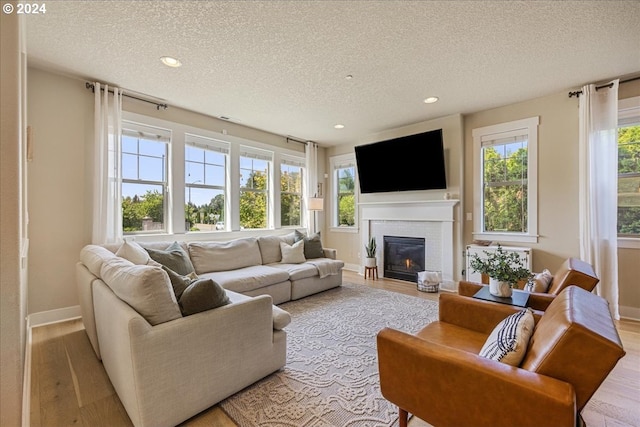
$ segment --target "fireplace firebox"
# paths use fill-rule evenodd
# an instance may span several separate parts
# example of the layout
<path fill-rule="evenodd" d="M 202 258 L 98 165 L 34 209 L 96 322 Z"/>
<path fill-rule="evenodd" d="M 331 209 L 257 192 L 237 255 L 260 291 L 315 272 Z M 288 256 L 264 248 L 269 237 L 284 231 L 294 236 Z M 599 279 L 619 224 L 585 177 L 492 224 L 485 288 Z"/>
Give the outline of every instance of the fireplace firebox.
<path fill-rule="evenodd" d="M 425 270 L 425 238 L 390 236 L 383 236 L 383 261 L 384 267 L 383 272 L 383 276 L 417 283 L 417 272 Z"/>

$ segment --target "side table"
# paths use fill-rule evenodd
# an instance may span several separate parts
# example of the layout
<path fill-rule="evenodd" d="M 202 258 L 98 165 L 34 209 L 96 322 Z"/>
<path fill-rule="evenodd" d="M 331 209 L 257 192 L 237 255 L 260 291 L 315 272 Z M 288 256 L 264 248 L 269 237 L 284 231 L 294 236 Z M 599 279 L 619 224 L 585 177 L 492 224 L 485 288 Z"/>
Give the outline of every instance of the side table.
<path fill-rule="evenodd" d="M 377 266 L 373 267 L 366 267 L 365 265 L 364 277 L 366 280 L 368 276 L 373 279 L 375 280 L 378 279 L 378 271 Z"/>

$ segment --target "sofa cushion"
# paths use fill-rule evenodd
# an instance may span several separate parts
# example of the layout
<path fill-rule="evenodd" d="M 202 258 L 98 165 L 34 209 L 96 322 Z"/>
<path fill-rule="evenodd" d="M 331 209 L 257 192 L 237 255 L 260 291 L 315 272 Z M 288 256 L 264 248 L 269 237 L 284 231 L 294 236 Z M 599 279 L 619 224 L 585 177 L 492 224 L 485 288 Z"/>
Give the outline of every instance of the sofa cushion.
<path fill-rule="evenodd" d="M 233 270 L 251 266 L 262 265 L 262 259 L 259 246 L 256 238 L 251 237 L 238 239 L 227 242 L 190 242 L 188 245 L 189 253 L 197 274 Z"/>
<path fill-rule="evenodd" d="M 534 327 L 534 319 L 532 310 L 527 308 L 508 316 L 495 327 L 486 341 L 480 352 L 480 356 L 514 366 L 519 366 L 526 352 Z"/>
<path fill-rule="evenodd" d="M 305 263 L 296 264 L 280 263 L 275 263 L 268 265 L 271 267 L 277 268 L 288 272 L 290 280 L 298 280 L 310 277 L 317 276 L 318 272 L 317 268 L 313 265 L 305 262 Z"/>
<path fill-rule="evenodd" d="M 324 254 L 323 247 L 320 236 L 320 232 L 314 234 L 310 236 L 306 236 L 302 233 L 297 230 L 295 232 L 295 237 L 296 241 L 300 240 L 304 241 L 304 255 L 306 259 L 321 258 L 325 256 Z"/>
<path fill-rule="evenodd" d="M 282 257 L 280 246 L 281 241 L 290 244 L 294 243 L 295 234 L 293 232 L 283 236 L 261 236 L 257 238 L 262 258 L 262 264 L 269 264 L 279 262 L 281 261 Z"/>
<path fill-rule="evenodd" d="M 282 254 L 282 258 L 281 263 L 292 264 L 297 264 L 302 263 L 306 261 L 304 254 L 304 243 L 302 240 L 290 245 L 284 242 L 280 242 L 280 246 Z"/>
<path fill-rule="evenodd" d="M 279 283 L 288 281 L 290 275 L 286 271 L 267 266 L 257 265 L 229 271 L 204 273 L 199 277 L 211 278 L 225 289 L 240 293 L 244 293 Z"/>
<path fill-rule="evenodd" d="M 177 242 L 173 242 L 170 246 L 163 250 L 149 248 L 145 248 L 153 260 L 163 265 L 181 275 L 187 275 L 195 271 L 194 267 L 187 253 Z"/>
<path fill-rule="evenodd" d="M 210 279 L 196 279 L 190 283 L 181 295 L 179 301 L 179 305 L 183 316 L 186 316 L 213 309 L 230 303 L 230 301 L 224 289 L 219 285 Z"/>
<path fill-rule="evenodd" d="M 148 321 L 152 326 L 182 317 L 169 277 L 160 267 L 141 265 L 135 265 L 129 261 L 119 257 L 104 260 L 100 273 L 100 277 L 119 298 L 128 304 Z"/>
<path fill-rule="evenodd" d="M 103 264 L 105 260 L 117 258 L 115 254 L 102 246 L 96 245 L 87 245 L 80 251 L 80 260 L 94 276 L 101 277 L 100 272 Z"/>

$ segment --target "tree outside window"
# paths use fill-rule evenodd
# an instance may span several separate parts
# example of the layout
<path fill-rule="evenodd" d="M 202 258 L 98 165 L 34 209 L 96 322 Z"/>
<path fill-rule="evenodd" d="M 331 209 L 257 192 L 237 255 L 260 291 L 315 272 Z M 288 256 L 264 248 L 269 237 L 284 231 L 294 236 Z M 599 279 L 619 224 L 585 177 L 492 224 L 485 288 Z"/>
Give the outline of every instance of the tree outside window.
<path fill-rule="evenodd" d="M 282 227 L 293 226 L 301 226 L 302 198 L 302 167 L 300 166 L 282 163 L 280 177 L 280 201 L 281 199 L 280 222 Z"/>
<path fill-rule="evenodd" d="M 618 213 L 617 230 L 620 235 L 640 236 L 640 125 L 626 126 L 618 128 Z"/>
<path fill-rule="evenodd" d="M 268 228 L 268 202 L 268 191 L 269 161 L 240 156 L 240 170 L 241 174 L 240 189 L 240 227 L 246 229 Z"/>
<path fill-rule="evenodd" d="M 337 203 L 337 211 L 338 226 L 355 226 L 355 166 L 349 166 L 336 169 L 336 174 L 338 186 Z"/>

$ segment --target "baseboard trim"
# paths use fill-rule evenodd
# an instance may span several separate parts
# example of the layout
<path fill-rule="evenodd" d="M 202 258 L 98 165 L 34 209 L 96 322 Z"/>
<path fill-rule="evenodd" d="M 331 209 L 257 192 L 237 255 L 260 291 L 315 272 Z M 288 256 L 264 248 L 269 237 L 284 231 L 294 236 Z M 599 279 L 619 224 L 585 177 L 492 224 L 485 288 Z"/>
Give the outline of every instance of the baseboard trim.
<path fill-rule="evenodd" d="M 46 325 L 48 324 L 61 322 L 81 317 L 80 305 L 70 307 L 34 313 L 27 316 L 27 329 L 34 327 Z"/>
<path fill-rule="evenodd" d="M 627 306 L 619 306 L 619 311 L 621 319 L 640 321 L 640 308 Z"/>

